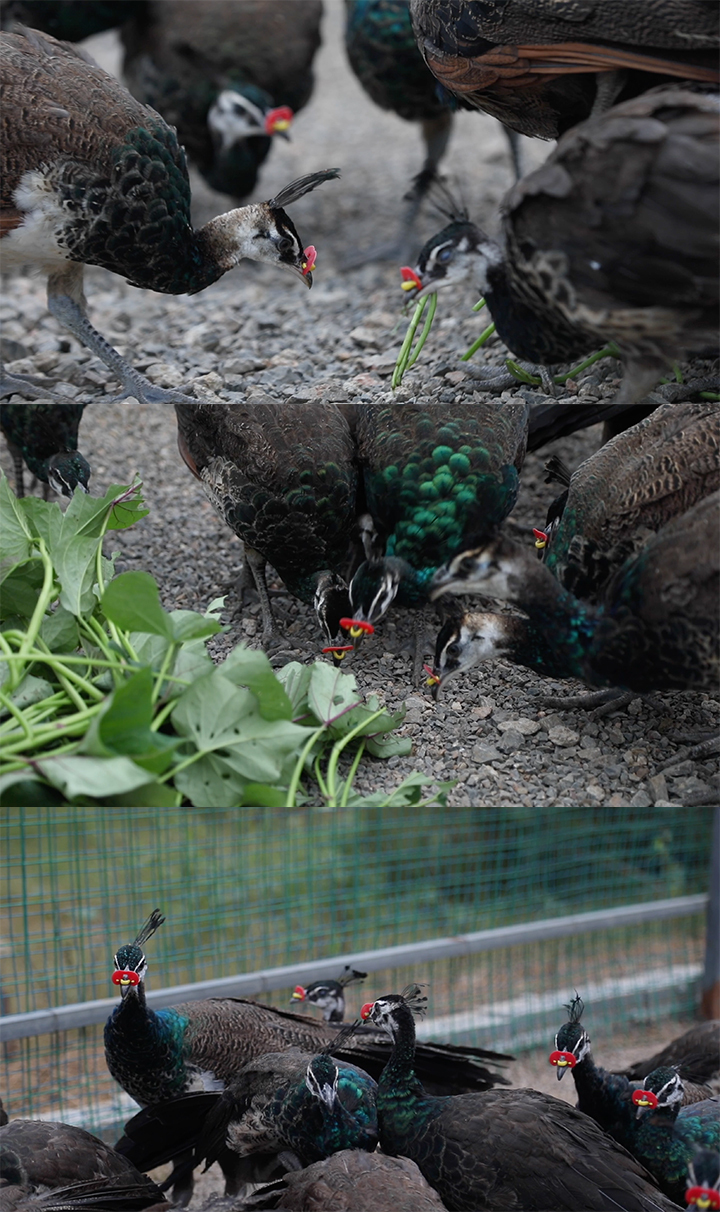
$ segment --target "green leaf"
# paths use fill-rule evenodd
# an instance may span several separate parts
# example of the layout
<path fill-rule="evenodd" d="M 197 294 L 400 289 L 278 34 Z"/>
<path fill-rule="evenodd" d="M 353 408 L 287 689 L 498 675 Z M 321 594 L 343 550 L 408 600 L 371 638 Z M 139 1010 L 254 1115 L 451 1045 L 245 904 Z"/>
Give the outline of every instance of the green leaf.
<path fill-rule="evenodd" d="M 70 799 L 77 797 L 91 797 L 102 807 L 108 796 L 130 791 L 155 781 L 155 775 L 142 769 L 127 757 L 104 758 L 78 755 L 62 756 L 37 760 L 35 764 L 36 768 L 51 784 L 59 789 Z"/>
<path fill-rule="evenodd" d="M 143 769 L 156 773 L 163 773 L 171 763 L 180 739 L 151 731 L 150 726 L 153 716 L 152 692 L 154 679 L 151 670 L 147 666 L 134 673 L 113 692 L 101 713 L 92 720 L 89 728 L 79 747 L 79 752 L 95 756 L 130 755 Z"/>
<path fill-rule="evenodd" d="M 193 611 L 185 610 L 175 610 L 169 613 L 172 621 L 174 638 L 178 643 L 200 638 L 207 638 L 227 630 L 214 619 L 205 616 Z"/>
<path fill-rule="evenodd" d="M 73 614 L 79 617 L 87 616 L 94 610 L 97 600 L 93 587 L 95 579 L 97 549 L 102 539 L 95 537 L 90 538 L 80 535 L 68 536 L 64 533 L 48 547 L 57 575 L 62 587 L 60 597 L 61 605 Z"/>
<path fill-rule="evenodd" d="M 301 716 L 308 713 L 308 694 L 312 673 L 312 667 L 294 661 L 286 664 L 278 670 L 276 676 L 283 686 L 291 704 L 292 712 L 292 718 L 297 720 Z"/>
<path fill-rule="evenodd" d="M 59 605 L 55 611 L 44 618 L 40 631 L 40 637 L 52 652 L 58 652 L 73 653 L 79 645 L 79 635 L 77 622 L 75 616 Z"/>
<path fill-rule="evenodd" d="M 181 794 L 168 784 L 152 783 L 127 793 L 108 797 L 107 806 L 117 807 L 128 806 L 133 808 L 148 807 L 168 807 L 175 808 L 180 807 L 182 798 Z"/>
<path fill-rule="evenodd" d="M 223 676 L 233 683 L 247 687 L 257 697 L 260 715 L 266 720 L 293 719 L 293 704 L 278 679 L 265 653 L 239 645 L 234 648 L 220 667 Z"/>
<path fill-rule="evenodd" d="M 181 735 L 190 737 L 201 752 L 210 752 L 234 744 L 243 737 L 243 721 L 255 712 L 255 703 L 252 695 L 245 689 L 236 687 L 221 675 L 218 669 L 210 674 L 197 680 L 182 695 L 172 713 L 172 723 Z"/>
<path fill-rule="evenodd" d="M 274 787 L 255 782 L 247 784 L 244 791 L 243 806 L 248 807 L 288 807 L 288 794 L 286 789 Z"/>
<path fill-rule="evenodd" d="M 52 807 L 66 805 L 67 801 L 64 796 L 53 787 L 21 770 L 0 777 L 0 807 Z"/>
<path fill-rule="evenodd" d="M 207 754 L 193 764 L 178 772 L 174 780 L 177 788 L 193 807 L 219 808 L 238 807 L 242 804 L 245 782 L 239 774 L 214 754 Z"/>
<path fill-rule="evenodd" d="M 3 579 L 9 569 L 27 559 L 32 549 L 33 533 L 14 494 L 4 473 L 0 472 L 0 580 Z"/>
<path fill-rule="evenodd" d="M 373 756 L 384 759 L 397 755 L 409 755 L 412 751 L 412 742 L 410 738 L 400 737 L 368 737 L 366 741 L 367 751 Z"/>
<path fill-rule="evenodd" d="M 236 687 L 223 676 L 219 668 L 210 675 L 197 680 L 181 697 L 172 714 L 172 722 L 179 734 L 191 737 L 200 753 L 218 752 L 226 764 L 238 773 L 251 780 L 272 782 L 277 780 L 287 755 L 297 748 L 307 736 L 307 729 L 286 720 L 267 721 L 257 714 L 255 697 L 244 688 Z"/>
<path fill-rule="evenodd" d="M 311 668 L 311 675 L 308 693 L 308 702 L 311 710 L 319 722 L 327 724 L 331 723 L 346 710 L 360 702 L 354 675 L 343 674 L 327 663 L 317 661 Z"/>
<path fill-rule="evenodd" d="M 32 615 L 40 595 L 44 579 L 44 568 L 40 559 L 32 559 L 9 570 L 8 574 L 2 582 L 0 590 L 0 618 L 5 619 L 14 615 L 19 615 L 28 620 Z"/>
<path fill-rule="evenodd" d="M 127 486 L 111 485 L 106 493 L 105 500 L 112 498 L 114 502 L 107 526 L 107 530 L 118 530 L 128 528 L 149 514 L 150 510 L 144 507 L 144 500 L 141 490 L 141 481 L 136 481 L 133 485 Z"/>
<path fill-rule="evenodd" d="M 214 667 L 213 663 L 202 640 L 194 640 L 183 644 L 177 654 L 172 671 L 173 675 L 191 682 L 213 671 Z M 162 693 L 169 693 L 178 694 L 183 688 L 176 683 L 164 683 Z"/>
<path fill-rule="evenodd" d="M 103 596 L 101 606 L 106 617 L 124 630 L 145 632 L 162 636 L 170 640 L 174 640 L 174 630 L 171 616 L 161 607 L 158 587 L 153 577 L 148 572 L 132 571 L 118 575 L 108 586 Z"/>
<path fill-rule="evenodd" d="M 10 696 L 12 702 L 21 710 L 35 704 L 52 695 L 56 689 L 46 679 L 27 674 L 17 688 Z M 10 713 L 4 708 L 0 708 L 0 719 Z"/>

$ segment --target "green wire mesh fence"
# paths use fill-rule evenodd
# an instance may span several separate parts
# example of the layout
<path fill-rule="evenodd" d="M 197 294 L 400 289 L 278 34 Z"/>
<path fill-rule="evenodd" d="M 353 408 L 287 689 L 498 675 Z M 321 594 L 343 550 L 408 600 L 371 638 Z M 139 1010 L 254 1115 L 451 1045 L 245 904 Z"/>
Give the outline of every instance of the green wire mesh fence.
<path fill-rule="evenodd" d="M 130 941 L 156 904 L 168 919 L 146 947 L 149 990 L 470 932 L 707 892 L 712 809 L 495 809 L 345 810 L 179 811 L 7 808 L 0 818 L 0 1013 L 5 1016 L 113 996 L 113 955 L 119 944 Z M 667 920 L 649 921 L 457 957 L 375 972 L 349 998 L 351 1014 L 365 1000 L 416 980 L 428 983 L 430 1023 L 423 1030 L 435 1037 L 511 1050 L 545 1042 L 563 1001 L 577 987 L 593 1008 L 593 1025 L 619 1028 L 624 1022 L 695 1013 L 704 939 L 704 914 L 699 911 Z M 0 1091 L 13 1115 L 63 1118 L 108 1133 L 134 1108 L 107 1074 L 103 1057 L 101 1024 L 0 1043 Z M 289 1009 L 291 987 L 258 998 Z"/>

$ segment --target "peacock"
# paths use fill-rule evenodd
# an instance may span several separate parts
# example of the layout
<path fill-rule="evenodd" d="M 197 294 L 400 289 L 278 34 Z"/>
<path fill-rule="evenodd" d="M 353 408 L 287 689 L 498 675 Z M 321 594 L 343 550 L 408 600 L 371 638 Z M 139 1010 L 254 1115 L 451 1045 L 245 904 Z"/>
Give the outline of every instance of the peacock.
<path fill-rule="evenodd" d="M 715 492 L 666 524 L 622 565 L 606 587 L 599 607 L 584 603 L 566 590 L 532 553 L 504 536 L 459 553 L 435 573 L 429 595 L 434 599 L 446 593 L 479 594 L 509 601 L 527 614 L 530 624 L 552 656 L 555 669 L 592 685 L 619 687 L 638 693 L 674 689 L 716 690 L 720 674 L 720 643 L 717 603 L 720 592 L 720 492 Z"/>
<path fill-rule="evenodd" d="M 125 48 L 123 75 L 134 97 L 158 111 L 176 130 L 188 156 L 212 188 L 241 201 L 252 192 L 275 135 L 286 137 L 293 115 L 309 101 L 313 86 L 312 62 L 320 44 L 321 0 L 149 0 L 139 15 L 120 31 Z"/>
<path fill-rule="evenodd" d="M 662 1190 L 677 1203 L 684 1200 L 689 1178 L 689 1168 L 697 1148 L 720 1151 L 720 1099 L 714 1098 L 685 1106 L 684 1083 L 674 1068 L 658 1068 L 644 1079 L 641 1088 L 634 1091 L 632 1098 L 637 1116 L 628 1137 L 627 1146 L 655 1177 Z"/>
<path fill-rule="evenodd" d="M 120 1148 L 135 1164 L 148 1170 L 175 1159 L 179 1175 L 174 1198 L 188 1201 L 193 1190 L 192 1173 L 186 1166 L 188 1151 L 196 1146 L 205 1119 L 221 1092 L 247 1062 L 262 1054 L 298 1048 L 312 1055 L 329 1046 L 337 1059 L 359 1065 L 372 1076 L 378 1075 L 389 1053 L 383 1033 L 364 1029 L 348 1040 L 341 1027 L 275 1009 L 246 999 L 224 998 L 202 1000 L 156 1010 L 148 1008 L 145 995 L 146 958 L 143 947 L 165 920 L 158 908 L 151 913 L 132 943 L 122 945 L 115 953 L 113 979 L 122 999 L 107 1021 L 104 1034 L 106 1063 L 112 1076 L 144 1109 L 127 1126 Z M 496 1068 L 510 1058 L 480 1049 L 428 1043 L 418 1048 L 418 1066 L 431 1087 L 443 1093 L 463 1089 L 476 1089 L 507 1080 Z M 248 1173 L 237 1164 L 242 1160 L 227 1149 L 220 1160 L 231 1194 Z M 165 1112 L 157 1105 L 189 1095 L 193 1101 Z"/>
<path fill-rule="evenodd" d="M 353 617 L 350 632 L 356 642 L 383 617 L 395 599 L 401 605 L 419 609 L 426 603 L 434 571 L 473 535 L 492 536 L 515 504 L 526 446 L 529 411 L 525 402 L 499 400 L 485 403 L 465 402 L 449 413 L 445 404 L 368 404 L 356 409 L 355 433 L 368 510 L 385 539 L 385 555 L 362 562 L 349 583 Z"/>

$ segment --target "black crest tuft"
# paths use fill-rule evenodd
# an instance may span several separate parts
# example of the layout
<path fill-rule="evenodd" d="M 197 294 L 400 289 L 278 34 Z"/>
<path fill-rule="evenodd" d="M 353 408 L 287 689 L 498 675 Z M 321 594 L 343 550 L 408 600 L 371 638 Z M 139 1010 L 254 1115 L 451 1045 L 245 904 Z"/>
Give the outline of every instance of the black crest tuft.
<path fill-rule="evenodd" d="M 579 1023 L 584 1010 L 584 1003 L 576 989 L 575 996 L 568 1005 L 564 1006 L 568 1013 L 570 1023 L 575 1024 Z"/>
<path fill-rule="evenodd" d="M 332 168 L 309 174 L 297 179 L 286 186 L 274 197 L 268 201 L 267 205 L 274 210 L 281 209 L 292 203 L 324 182 L 340 177 L 340 168 Z"/>
<path fill-rule="evenodd" d="M 368 974 L 351 968 L 350 965 L 346 965 L 341 975 L 338 980 L 339 985 L 343 988 L 352 983 L 365 979 Z"/>
<path fill-rule="evenodd" d="M 401 996 L 416 1017 L 422 1017 L 425 1013 L 427 1009 L 427 997 L 422 993 L 422 989 L 426 987 L 425 985 L 412 984 L 403 989 Z"/>
<path fill-rule="evenodd" d="M 165 921 L 165 917 L 157 907 L 152 912 L 138 933 L 134 941 L 134 945 L 141 946 L 148 940 Z"/>

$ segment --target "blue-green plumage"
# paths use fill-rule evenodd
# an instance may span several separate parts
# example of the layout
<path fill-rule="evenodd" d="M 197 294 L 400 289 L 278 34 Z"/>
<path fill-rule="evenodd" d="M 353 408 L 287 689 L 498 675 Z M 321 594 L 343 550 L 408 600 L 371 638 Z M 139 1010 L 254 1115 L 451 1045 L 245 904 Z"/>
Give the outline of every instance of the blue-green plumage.
<path fill-rule="evenodd" d="M 379 592 L 383 578 L 390 573 L 395 581 L 398 604 L 417 607 L 427 601 L 429 583 L 436 568 L 472 538 L 491 537 L 515 504 L 525 449 L 528 418 L 527 404 L 494 402 L 467 404 L 451 413 L 446 406 L 433 404 L 368 405 L 357 410 L 356 427 L 358 451 L 364 478 L 367 506 L 381 532 L 386 536 L 384 558 L 367 562 L 355 574 L 350 589 L 354 615 L 371 623 L 382 617 L 393 597 Z"/>
<path fill-rule="evenodd" d="M 346 0 L 345 44 L 352 68 L 366 92 L 376 104 L 408 120 L 432 118 L 454 108 L 456 103 L 446 94 L 441 97 L 441 89 L 427 67 L 419 51 L 413 30 L 407 0 Z"/>
<path fill-rule="evenodd" d="M 714 1098 L 682 1107 L 683 1085 L 675 1069 L 659 1068 L 648 1075 L 642 1082 L 642 1090 L 635 1092 L 635 1100 L 641 1100 L 638 1112 L 631 1124 L 625 1144 L 656 1178 L 662 1190 L 678 1204 L 684 1201 L 688 1177 L 688 1169 L 697 1148 L 720 1150 L 720 1099 Z M 644 1091 L 656 1096 L 656 1105 L 647 1110 L 642 1106 Z"/>

